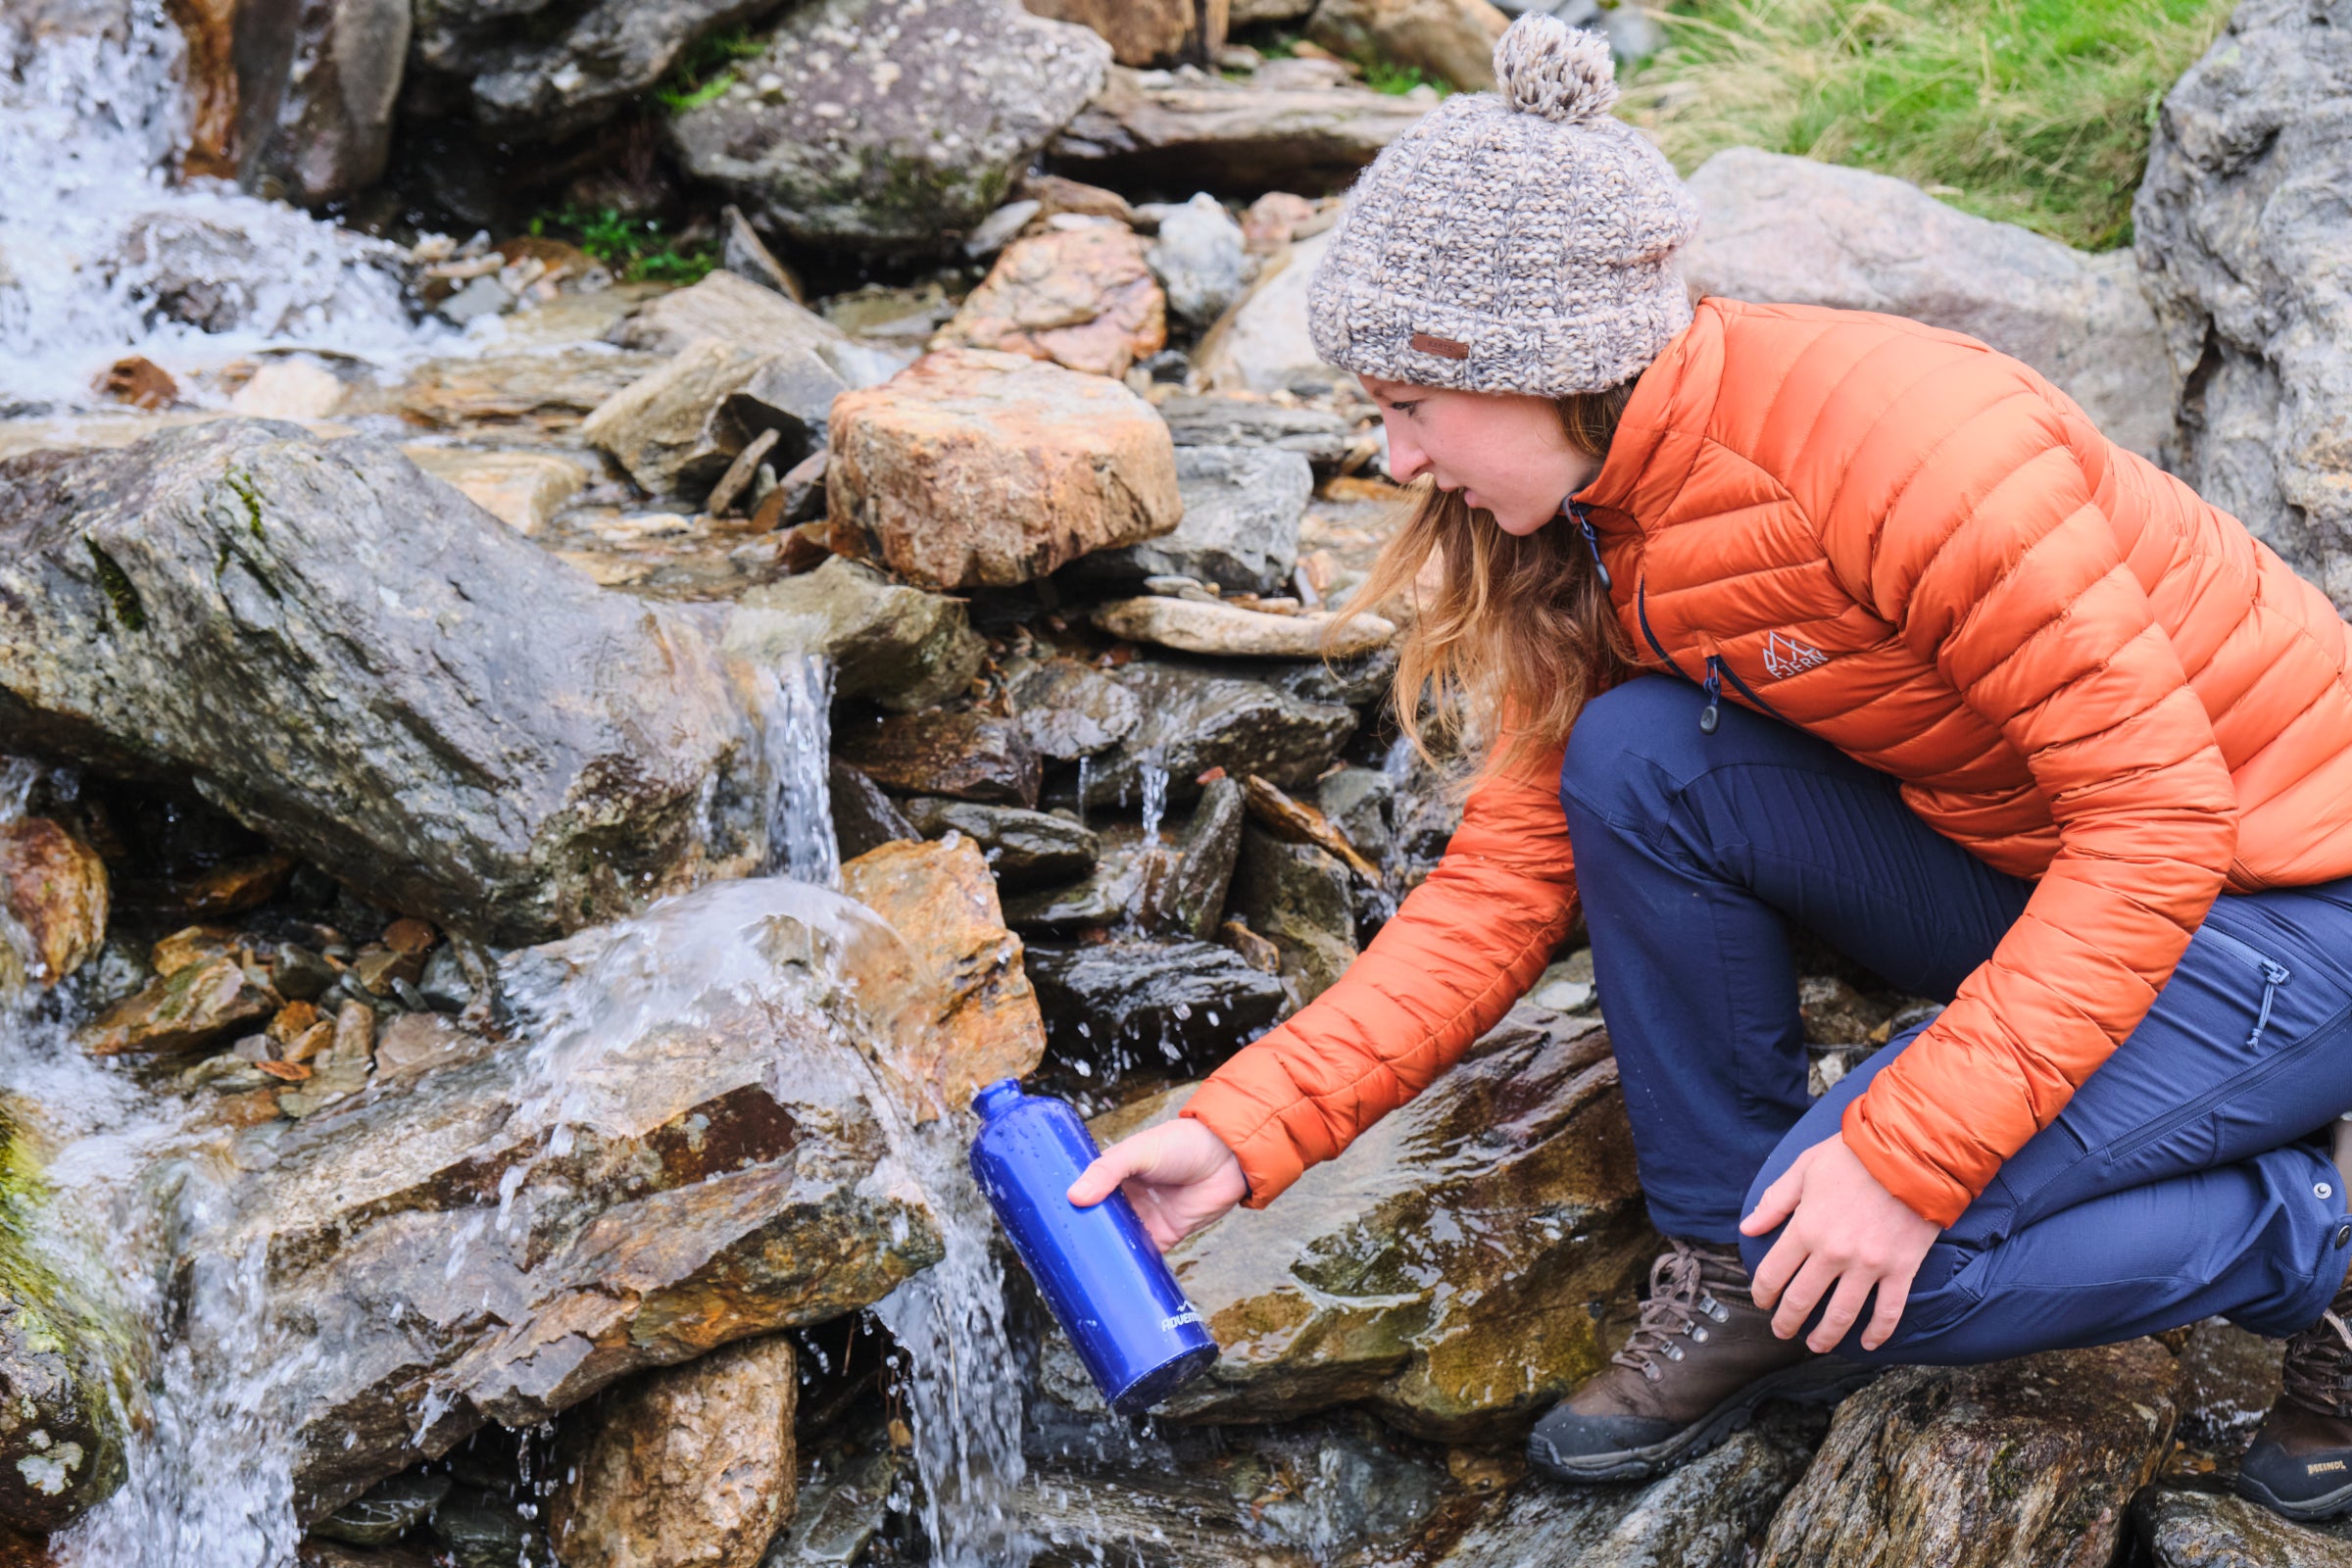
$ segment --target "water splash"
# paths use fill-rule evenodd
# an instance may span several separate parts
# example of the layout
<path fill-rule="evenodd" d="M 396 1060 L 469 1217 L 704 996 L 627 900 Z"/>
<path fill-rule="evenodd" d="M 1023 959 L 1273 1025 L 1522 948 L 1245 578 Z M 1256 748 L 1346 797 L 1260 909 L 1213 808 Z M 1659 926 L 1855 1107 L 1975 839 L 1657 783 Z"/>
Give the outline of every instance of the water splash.
<path fill-rule="evenodd" d="M 1170 775 L 1161 762 L 1161 759 L 1155 751 L 1139 760 L 1139 768 L 1143 835 L 1146 846 L 1157 846 L 1160 841 L 1160 828 L 1167 809 Z"/>
<path fill-rule="evenodd" d="M 368 357 L 401 357 L 447 330 L 416 328 L 403 304 L 396 250 L 211 178 L 170 182 L 189 139 L 185 47 L 159 0 L 130 0 L 124 25 L 77 34 L 0 15 L 0 405 L 93 407 L 92 380 L 114 359 L 136 351 L 172 366 L 220 362 L 265 347 L 303 346 Z"/>
<path fill-rule="evenodd" d="M 764 783 L 767 793 L 765 871 L 820 886 L 840 887 L 840 852 L 830 812 L 829 774 L 829 725 L 834 673 L 829 660 L 808 654 L 763 664 L 753 674 L 753 703 L 763 755 Z"/>

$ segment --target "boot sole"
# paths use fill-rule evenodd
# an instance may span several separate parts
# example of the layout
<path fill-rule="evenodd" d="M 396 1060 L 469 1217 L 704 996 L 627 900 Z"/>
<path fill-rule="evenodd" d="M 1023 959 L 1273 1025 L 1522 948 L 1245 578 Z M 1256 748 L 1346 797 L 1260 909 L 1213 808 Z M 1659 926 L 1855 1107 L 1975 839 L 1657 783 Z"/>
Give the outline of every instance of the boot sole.
<path fill-rule="evenodd" d="M 2291 1502 L 2279 1498 L 2258 1480 L 2240 1473 L 2235 1483 L 2238 1494 L 2292 1521 L 2301 1522 L 2317 1522 L 2334 1518 L 2352 1510 L 2352 1483 L 2317 1497 L 2298 1502 Z"/>
<path fill-rule="evenodd" d="M 1547 1442 L 1531 1436 L 1528 1452 L 1531 1465 L 1555 1479 L 1578 1485 L 1648 1479 L 1670 1472 L 1707 1453 L 1736 1433 L 1748 1427 L 1758 1407 L 1773 1401 L 1801 1405 L 1834 1404 L 1877 1379 L 1883 1369 L 1846 1363 L 1806 1362 L 1757 1380 L 1668 1439 L 1645 1446 L 1565 1457 L 1558 1455 Z"/>

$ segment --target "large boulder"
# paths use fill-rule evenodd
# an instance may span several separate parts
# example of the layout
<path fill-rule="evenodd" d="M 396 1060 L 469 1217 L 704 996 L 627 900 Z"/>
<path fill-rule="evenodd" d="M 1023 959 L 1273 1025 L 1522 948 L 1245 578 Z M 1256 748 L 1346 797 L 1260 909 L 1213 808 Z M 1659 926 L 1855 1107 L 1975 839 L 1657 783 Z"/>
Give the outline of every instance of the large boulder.
<path fill-rule="evenodd" d="M 1779 1512 L 1757 1560 L 1762 1568 L 1866 1568 L 1929 1562 L 1962 1568 L 2030 1563 L 2056 1568 L 2103 1568 L 2115 1557 L 2127 1506 L 2165 1454 L 2175 1416 L 2178 1368 L 2161 1345 L 2143 1340 L 2091 1349 L 2059 1351 L 1976 1368 L 1899 1368 L 1842 1404 L 1814 1463 Z"/>
<path fill-rule="evenodd" d="M 409 48 L 412 19 L 410 0 L 183 0 L 167 8 L 186 38 L 192 120 L 186 165 L 190 172 L 231 177 L 258 194 L 314 206 L 355 194 L 381 176 L 389 157 L 394 107 Z"/>
<path fill-rule="evenodd" d="M 749 866 L 763 853 L 764 811 L 753 799 L 745 723 L 710 639 L 679 612 L 605 593 L 383 444 L 355 438 L 324 444 L 288 425 L 225 421 L 163 433 L 120 452 L 33 455 L 0 464 L 0 722 L 17 748 L 192 789 L 259 832 L 399 907 L 466 932 L 525 941 L 610 917 L 720 865 Z"/>
<path fill-rule="evenodd" d="M 1151 407 L 1121 384 L 1012 354 L 949 349 L 926 357 L 883 385 L 846 393 L 832 406 L 826 477 L 829 515 L 836 551 L 874 558 L 906 582 L 942 589 L 1009 585 L 1041 576 L 1093 550 L 1134 544 L 1173 530 L 1182 514 L 1172 441 Z"/>
<path fill-rule="evenodd" d="M 1224 1350 L 1210 1372 L 1161 1407 L 1186 1419 L 1262 1421 L 1359 1399 L 1413 1434 L 1455 1441 L 1511 1437 L 1606 1360 L 1599 1306 L 1623 1291 L 1655 1247 L 1642 1207 L 1613 1057 L 1598 1026 L 1520 1007 L 1428 1088 L 1262 1210 L 1238 1210 L 1169 1252 L 1177 1276 Z M 1095 1126 L 1102 1143 L 1177 1111 L 1189 1085 Z"/>
<path fill-rule="evenodd" d="M 1689 180 L 1703 220 L 1684 265 L 1690 281 L 1703 292 L 1759 303 L 1791 303 L 1882 312 L 1967 333 L 2034 367 L 2077 401 L 2111 440 L 2153 458 L 2170 429 L 2172 370 L 2155 312 L 2139 285 L 2138 269 L 2128 253 L 2085 254 L 2024 228 L 1964 214 L 1899 178 L 1740 146 L 1713 155 Z"/>
<path fill-rule="evenodd" d="M 2352 213 L 2342 196 L 2352 185 L 2352 30 L 2336 8 L 2294 0 L 2245 0 L 2214 45 L 2167 96 L 2133 213 L 2136 253 L 2168 328 L 2176 369 L 2184 382 L 2171 464 L 2205 497 L 2235 514 L 2343 610 L 2352 610 Z"/>
<path fill-rule="evenodd" d="M 1119 188 L 1207 191 L 1251 198 L 1271 188 L 1316 195 L 1342 190 L 1387 146 L 1426 113 L 1430 104 L 1338 82 L 1263 85 L 1194 74 L 1140 73 L 1113 66 L 1104 86 L 1050 144 L 1050 159 L 1059 172 Z"/>
<path fill-rule="evenodd" d="M 1157 352 L 1165 344 L 1166 298 L 1146 259 L 1146 243 L 1128 228 L 1104 221 L 1074 229 L 1049 231 L 1011 243 L 933 343 L 942 347 L 961 346 L 1018 353 L 1097 374 L 1122 378 L 1133 362 Z"/>
<path fill-rule="evenodd" d="M 937 250 L 959 237 L 999 206 L 1042 146 L 1097 90 L 1109 64 L 1110 47 L 1087 28 L 1029 16 L 1011 0 L 819 0 L 788 10 L 760 56 L 743 64 L 734 88 L 670 120 L 669 139 L 688 173 L 728 190 L 755 221 L 799 243 L 865 250 Z"/>
<path fill-rule="evenodd" d="M 288 1437 L 300 1514 L 319 1518 L 393 1472 L 442 1453 L 489 1420 L 512 1428 L 540 1423 L 633 1371 L 684 1361 L 722 1345 L 830 1318 L 873 1302 L 942 1254 L 936 1220 L 900 1154 L 913 1062 L 927 1047 L 919 1016 L 936 999 L 906 990 L 913 959 L 890 928 L 837 894 L 778 879 L 716 884 L 626 921 L 511 956 L 501 976 L 522 1037 L 510 1045 L 478 1040 L 416 1078 L 371 1086 L 296 1123 L 270 1122 L 240 1136 L 224 1213 L 183 1244 L 191 1351 L 201 1361 L 233 1353 L 212 1336 L 241 1333 L 290 1349 L 261 1362 L 242 1397 Z M 206 1291 L 239 1291 L 237 1259 L 266 1257 L 261 1319 L 207 1304 Z"/>
<path fill-rule="evenodd" d="M 773 0 L 596 0 L 551 7 L 545 0 L 415 0 L 413 64 L 423 80 L 424 107 L 448 108 L 509 137 L 538 141 L 567 135 L 617 114 L 662 79 L 695 42 L 773 8 Z"/>

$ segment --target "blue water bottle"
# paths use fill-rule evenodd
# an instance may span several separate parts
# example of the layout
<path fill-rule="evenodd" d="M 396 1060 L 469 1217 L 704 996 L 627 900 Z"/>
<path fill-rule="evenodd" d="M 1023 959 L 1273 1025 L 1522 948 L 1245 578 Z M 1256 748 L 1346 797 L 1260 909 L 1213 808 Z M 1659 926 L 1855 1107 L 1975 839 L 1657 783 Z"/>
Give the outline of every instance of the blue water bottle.
<path fill-rule="evenodd" d="M 1067 1190 L 1100 1151 L 1074 1109 L 1059 1099 L 1026 1096 L 1012 1078 L 982 1087 L 972 1103 L 983 1124 L 969 1154 L 973 1176 L 1110 1408 L 1125 1415 L 1151 1408 L 1214 1361 L 1219 1353 L 1197 1309 L 1189 1302 L 1123 1192 L 1086 1209 L 1069 1202 Z"/>

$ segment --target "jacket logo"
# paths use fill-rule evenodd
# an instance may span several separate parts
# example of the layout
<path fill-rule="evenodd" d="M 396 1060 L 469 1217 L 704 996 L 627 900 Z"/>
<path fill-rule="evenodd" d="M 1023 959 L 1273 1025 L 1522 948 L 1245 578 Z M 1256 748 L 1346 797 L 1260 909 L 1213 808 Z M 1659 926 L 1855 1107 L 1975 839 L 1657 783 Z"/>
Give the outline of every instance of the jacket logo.
<path fill-rule="evenodd" d="M 1799 641 L 1773 632 L 1768 634 L 1763 651 L 1763 660 L 1768 672 L 1774 679 L 1781 679 L 1826 663 L 1828 658 L 1821 651 Z"/>

